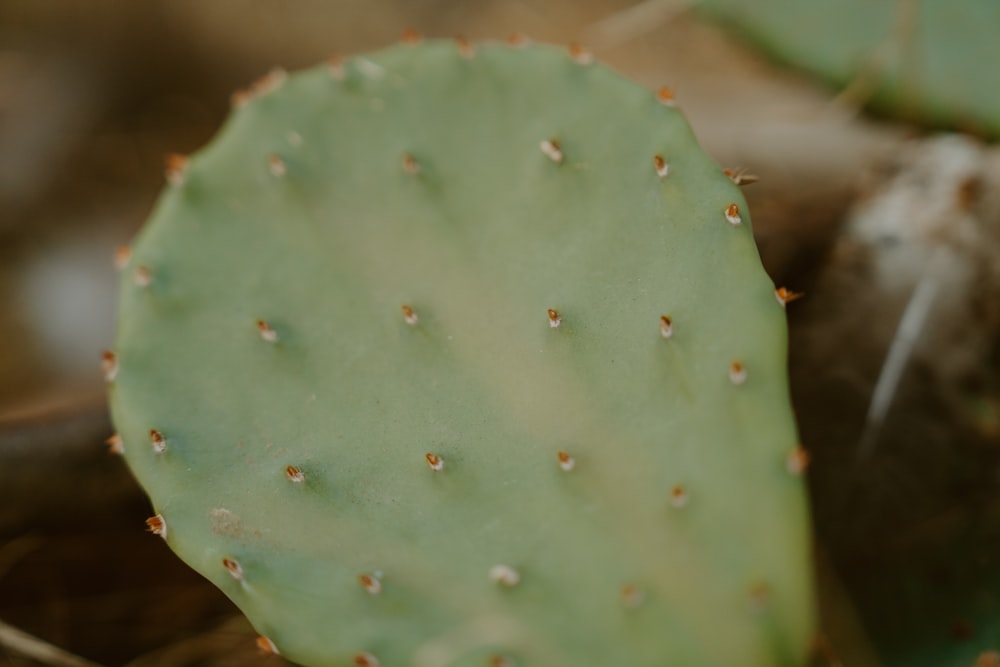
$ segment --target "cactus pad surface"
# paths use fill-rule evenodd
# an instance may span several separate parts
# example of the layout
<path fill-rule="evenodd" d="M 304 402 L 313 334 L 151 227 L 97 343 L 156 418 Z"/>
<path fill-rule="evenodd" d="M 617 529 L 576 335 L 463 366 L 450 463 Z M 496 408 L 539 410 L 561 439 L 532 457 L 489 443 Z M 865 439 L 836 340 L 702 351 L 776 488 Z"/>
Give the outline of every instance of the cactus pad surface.
<path fill-rule="evenodd" d="M 797 0 L 699 0 L 699 8 L 731 25 L 782 60 L 811 71 L 838 85 L 854 84 L 863 98 L 876 110 L 934 125 L 975 131 L 994 138 L 1000 137 L 1000 98 L 993 69 L 984 65 L 1000 57 L 1000 43 L 995 36 L 1000 25 L 1000 4 L 993 0 Z"/>
<path fill-rule="evenodd" d="M 403 44 L 289 76 L 276 72 L 236 99 L 238 107 L 218 137 L 200 153 L 168 164 L 169 186 L 122 264 L 123 280 L 115 355 L 104 360 L 120 447 L 156 507 L 149 529 L 236 602 L 263 636 L 261 644 L 305 665 L 578 667 L 584 665 L 764 667 L 801 664 L 813 625 L 808 513 L 786 378 L 784 309 L 760 263 L 741 191 L 702 150 L 668 94 L 645 91 L 577 50 L 527 44 L 433 41 Z"/>

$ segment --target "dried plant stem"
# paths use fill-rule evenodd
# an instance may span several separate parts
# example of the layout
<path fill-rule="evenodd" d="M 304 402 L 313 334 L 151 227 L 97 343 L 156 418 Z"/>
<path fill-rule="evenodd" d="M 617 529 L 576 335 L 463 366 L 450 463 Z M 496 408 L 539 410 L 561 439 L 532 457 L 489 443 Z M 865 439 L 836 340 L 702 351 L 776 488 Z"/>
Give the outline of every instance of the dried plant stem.
<path fill-rule="evenodd" d="M 72 654 L 0 621 L 0 646 L 45 664 L 57 667 L 101 667 L 98 664 Z"/>
<path fill-rule="evenodd" d="M 876 383 L 858 448 L 858 457 L 864 459 L 871 455 L 877 445 L 881 429 L 900 384 L 902 376 L 909 363 L 913 350 L 925 327 L 938 291 L 940 266 L 943 251 L 939 248 L 934 251 L 926 271 L 916 286 L 903 314 Z"/>
<path fill-rule="evenodd" d="M 694 4 L 694 0 L 642 0 L 636 4 L 608 16 L 589 26 L 585 34 L 586 41 L 593 44 L 595 48 L 606 49 L 623 45 L 667 24 L 677 16 L 686 11 Z"/>

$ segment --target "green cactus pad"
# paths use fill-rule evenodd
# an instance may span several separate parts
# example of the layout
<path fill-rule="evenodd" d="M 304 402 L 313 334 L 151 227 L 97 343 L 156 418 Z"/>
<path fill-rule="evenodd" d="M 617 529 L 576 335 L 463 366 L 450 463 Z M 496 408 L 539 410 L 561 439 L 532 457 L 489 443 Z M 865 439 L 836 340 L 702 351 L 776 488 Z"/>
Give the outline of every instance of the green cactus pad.
<path fill-rule="evenodd" d="M 585 665 L 758 667 L 801 664 L 813 626 L 808 517 L 803 480 L 786 468 L 798 442 L 786 385 L 784 311 L 757 255 L 740 189 L 699 148 L 684 118 L 670 103 L 576 52 L 530 44 L 411 43 L 289 76 L 272 75 L 245 95 L 218 138 L 187 162 L 171 165 L 171 182 L 125 263 L 110 402 L 128 463 L 153 500 L 169 547 L 231 597 L 283 655 L 307 665 L 579 667 Z"/>
<path fill-rule="evenodd" d="M 987 65 L 1000 57 L 1000 2 L 990 0 L 756 0 L 699 0 L 698 6 L 708 14 L 729 23 L 781 59 L 818 74 L 841 86 L 855 82 L 870 92 L 870 104 L 874 109 L 935 125 L 975 131 L 1000 138 L 1000 93 L 993 68 Z"/>
<path fill-rule="evenodd" d="M 907 556 L 865 563 L 865 574 L 853 583 L 854 598 L 884 667 L 989 667 L 996 664 L 985 659 L 977 663 L 977 657 L 1000 649 L 1000 575 L 996 563 L 1000 547 L 1000 537 L 995 516 L 984 512 L 971 521 L 955 521 L 953 525 L 923 536 L 916 548 L 906 544 Z"/>

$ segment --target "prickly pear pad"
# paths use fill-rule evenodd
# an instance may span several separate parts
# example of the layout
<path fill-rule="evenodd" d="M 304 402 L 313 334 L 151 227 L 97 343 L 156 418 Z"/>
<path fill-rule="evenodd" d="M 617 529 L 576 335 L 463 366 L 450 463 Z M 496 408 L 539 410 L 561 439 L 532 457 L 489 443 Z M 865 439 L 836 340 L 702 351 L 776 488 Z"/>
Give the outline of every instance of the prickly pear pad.
<path fill-rule="evenodd" d="M 799 450 L 786 384 L 784 310 L 759 262 L 741 192 L 701 150 L 670 96 L 645 90 L 580 54 L 546 46 L 436 42 L 400 45 L 287 77 L 273 74 L 245 95 L 217 139 L 189 160 L 172 160 L 168 187 L 124 264 L 111 403 L 126 459 L 155 505 L 161 523 L 150 524 L 184 560 L 224 590 L 279 652 L 305 665 L 578 667 L 582 665 L 797 665 L 804 655 L 813 620 L 807 510 L 802 479 L 787 468 Z"/>
<path fill-rule="evenodd" d="M 704 13 L 730 25 L 776 58 L 811 72 L 851 92 L 845 97 L 906 121 L 915 121 L 1000 139 L 1000 99 L 993 70 L 981 63 L 996 61 L 1000 20 L 1000 4 L 993 0 L 963 0 L 959 2 L 916 0 L 905 2 L 858 0 L 815 0 L 809 3 L 796 0 L 700 0 L 697 5 Z"/>

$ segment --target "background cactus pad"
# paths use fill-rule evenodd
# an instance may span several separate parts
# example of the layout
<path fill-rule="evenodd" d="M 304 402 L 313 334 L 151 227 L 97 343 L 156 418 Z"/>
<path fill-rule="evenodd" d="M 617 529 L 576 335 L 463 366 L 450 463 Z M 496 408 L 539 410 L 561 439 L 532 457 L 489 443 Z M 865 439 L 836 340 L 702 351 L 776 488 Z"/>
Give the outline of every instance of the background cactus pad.
<path fill-rule="evenodd" d="M 926 124 L 971 131 L 993 138 L 1000 138 L 1000 95 L 993 70 L 984 64 L 995 61 L 998 55 L 997 31 L 1000 26 L 1000 4 L 993 0 L 812 0 L 699 0 L 698 5 L 708 14 L 721 19 L 782 60 L 815 73 L 840 86 L 849 86 L 852 96 L 882 112 Z"/>

